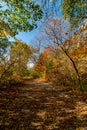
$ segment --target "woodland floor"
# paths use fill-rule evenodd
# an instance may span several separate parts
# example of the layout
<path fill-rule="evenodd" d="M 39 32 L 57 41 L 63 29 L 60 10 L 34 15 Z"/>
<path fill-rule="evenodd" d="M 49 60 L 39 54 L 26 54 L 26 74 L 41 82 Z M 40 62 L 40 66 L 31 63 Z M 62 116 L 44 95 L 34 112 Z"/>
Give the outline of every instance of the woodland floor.
<path fill-rule="evenodd" d="M 77 93 L 66 88 L 61 86 L 53 86 L 52 84 L 44 82 L 45 81 L 39 80 L 27 80 L 23 83 L 25 84 L 20 84 L 16 86 L 12 86 L 8 88 L 4 86 L 4 87 L 0 89 L 0 130 L 87 130 L 87 95 L 85 94 Z"/>

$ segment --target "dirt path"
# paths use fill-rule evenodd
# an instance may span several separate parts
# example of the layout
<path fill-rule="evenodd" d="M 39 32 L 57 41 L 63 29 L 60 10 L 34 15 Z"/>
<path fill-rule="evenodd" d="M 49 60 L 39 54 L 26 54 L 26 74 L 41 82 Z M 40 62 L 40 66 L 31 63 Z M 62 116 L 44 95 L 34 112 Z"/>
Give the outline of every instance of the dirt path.
<path fill-rule="evenodd" d="M 8 89 L 5 87 L 0 90 L 0 130 L 87 130 L 87 97 L 84 93 L 84 96 L 76 93 L 64 88 L 65 87 L 55 86 L 55 87 L 52 85 L 41 80 L 35 80 L 29 81 L 27 79 L 23 85 L 13 86 L 12 86 Z"/>

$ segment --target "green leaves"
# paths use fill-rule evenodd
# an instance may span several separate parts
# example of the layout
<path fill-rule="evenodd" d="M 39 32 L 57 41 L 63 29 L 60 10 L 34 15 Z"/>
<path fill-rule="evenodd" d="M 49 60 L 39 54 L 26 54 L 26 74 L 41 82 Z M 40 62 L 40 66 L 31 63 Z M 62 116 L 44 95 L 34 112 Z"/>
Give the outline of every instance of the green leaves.
<path fill-rule="evenodd" d="M 11 46 L 10 57 L 11 62 L 15 62 L 13 68 L 15 73 L 21 75 L 22 73 L 23 72 L 24 72 L 27 67 L 27 64 L 32 53 L 31 48 L 32 47 L 26 44 L 27 43 L 21 42 L 21 41 L 16 39 L 15 43 Z"/>
<path fill-rule="evenodd" d="M 0 38 L 0 57 L 2 57 L 7 51 L 7 49 L 11 43 L 10 43 L 6 37 L 2 37 L 4 38 Z"/>
<path fill-rule="evenodd" d="M 29 31 L 35 28 L 36 28 L 36 21 L 40 20 L 42 16 L 42 12 L 39 6 L 34 4 L 31 0 L 9 0 L 11 1 L 7 0 L 3 0 L 3 1 L 1 0 L 0 11 L 1 13 L 0 20 L 1 18 L 0 22 L 4 23 L 5 26 L 7 24 L 8 28 L 11 32 L 9 35 L 13 36 L 17 34 L 20 31 L 26 31 L 30 30 Z M 0 29 L 5 31 L 8 34 L 6 27 L 4 26 L 0 26 Z M 4 8 L 3 6 L 4 4 Z"/>
<path fill-rule="evenodd" d="M 70 22 L 72 27 L 74 27 L 78 26 L 79 22 L 80 24 L 84 18 L 87 18 L 87 1 L 85 0 L 63 0 L 63 2 L 61 4 L 62 8 L 62 12 L 65 19 L 68 18 Z"/>

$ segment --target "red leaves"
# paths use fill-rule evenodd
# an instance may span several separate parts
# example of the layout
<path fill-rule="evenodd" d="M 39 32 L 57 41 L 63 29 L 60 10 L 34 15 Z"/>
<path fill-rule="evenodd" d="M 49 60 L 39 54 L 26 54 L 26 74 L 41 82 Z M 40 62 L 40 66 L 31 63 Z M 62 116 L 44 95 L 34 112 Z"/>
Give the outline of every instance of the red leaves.
<path fill-rule="evenodd" d="M 42 67 L 39 65 L 37 65 L 36 68 L 37 70 L 41 70 Z"/>

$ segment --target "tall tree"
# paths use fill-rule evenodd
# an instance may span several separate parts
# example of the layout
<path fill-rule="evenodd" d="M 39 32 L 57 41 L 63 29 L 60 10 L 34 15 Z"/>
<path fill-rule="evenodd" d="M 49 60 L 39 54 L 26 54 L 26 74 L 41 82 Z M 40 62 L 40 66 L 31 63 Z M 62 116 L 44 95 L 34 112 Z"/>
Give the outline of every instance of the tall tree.
<path fill-rule="evenodd" d="M 32 52 L 31 49 L 31 47 L 25 43 L 20 41 L 16 39 L 15 43 L 11 46 L 10 58 L 11 62 L 14 62 L 13 68 L 15 73 L 19 75 L 22 75 L 24 70 L 27 68 L 27 65 Z"/>
<path fill-rule="evenodd" d="M 1 37 L 3 38 L 0 38 L 0 83 L 4 80 L 2 79 L 6 80 L 5 79 L 8 74 L 9 73 L 10 73 L 9 71 L 10 67 L 9 69 L 10 65 L 9 56 L 9 51 L 11 43 L 12 42 L 8 41 L 9 40 L 5 37 Z"/>
<path fill-rule="evenodd" d="M 82 88 L 80 76 L 78 69 L 78 68 L 75 61 L 71 56 L 69 52 L 71 51 L 72 47 L 72 43 L 71 38 L 72 38 L 70 34 L 68 29 L 64 27 L 66 27 L 66 24 L 63 20 L 59 19 L 54 19 L 50 21 L 46 27 L 45 31 L 48 36 L 50 41 L 54 43 L 58 46 L 58 49 L 60 47 L 63 52 L 68 58 L 72 64 L 73 67 L 76 73 L 78 82 L 80 86 L 81 91 L 82 89 Z M 79 39 L 77 39 L 78 44 L 79 43 Z M 64 41 L 66 41 L 66 43 L 64 46 Z"/>

